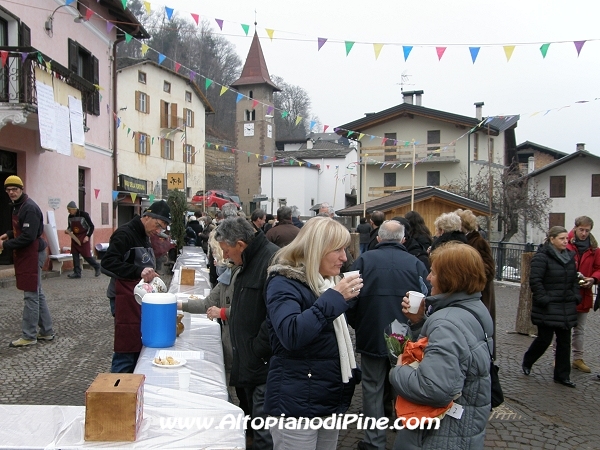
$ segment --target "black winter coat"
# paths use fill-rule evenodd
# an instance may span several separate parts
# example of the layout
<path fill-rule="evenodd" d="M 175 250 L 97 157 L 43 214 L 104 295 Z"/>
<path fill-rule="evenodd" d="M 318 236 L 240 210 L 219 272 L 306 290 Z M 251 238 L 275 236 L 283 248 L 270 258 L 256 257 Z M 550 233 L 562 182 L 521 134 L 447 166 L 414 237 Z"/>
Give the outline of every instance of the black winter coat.
<path fill-rule="evenodd" d="M 257 232 L 254 238 L 242 253 L 242 265 L 234 285 L 234 291 L 231 303 L 229 322 L 233 353 L 233 358 L 230 385 L 238 387 L 251 387 L 261 385 L 266 383 L 271 350 L 266 322 L 266 308 L 264 292 L 267 275 L 267 269 L 273 256 L 280 248 L 268 241 L 263 232 Z"/>
<path fill-rule="evenodd" d="M 531 318 L 533 324 L 562 329 L 569 329 L 577 325 L 577 313 L 576 306 L 581 301 L 573 252 L 565 250 L 572 256 L 567 264 L 560 261 L 552 249 L 550 244 L 542 244 L 532 259 L 530 275 L 530 287 L 533 294 L 533 300 Z"/>
<path fill-rule="evenodd" d="M 402 323 L 406 323 L 407 319 L 402 312 L 402 299 L 409 290 L 422 292 L 419 276 L 428 289 L 431 288 L 427 280 L 428 272 L 423 263 L 408 253 L 403 245 L 397 242 L 384 241 L 378 244 L 375 249 L 362 254 L 353 265 L 351 270 L 359 270 L 364 284 L 358 297 L 350 302 L 351 309 L 347 313 L 348 322 L 356 331 L 356 351 L 374 357 L 387 357 L 388 353 L 384 337 L 384 329 L 396 319 Z"/>
<path fill-rule="evenodd" d="M 461 231 L 454 231 L 450 232 L 445 232 L 439 236 L 434 238 L 431 247 L 430 253 L 434 251 L 438 247 L 443 244 L 452 241 L 456 241 L 461 242 L 467 244 L 467 239 L 465 234 Z"/>

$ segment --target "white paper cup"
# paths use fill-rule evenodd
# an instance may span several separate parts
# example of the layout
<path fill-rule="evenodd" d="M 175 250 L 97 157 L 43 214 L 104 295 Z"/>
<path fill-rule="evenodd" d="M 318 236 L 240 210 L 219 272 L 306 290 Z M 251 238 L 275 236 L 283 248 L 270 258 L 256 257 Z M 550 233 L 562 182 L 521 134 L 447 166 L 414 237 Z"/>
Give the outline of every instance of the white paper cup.
<path fill-rule="evenodd" d="M 184 390 L 188 390 L 189 388 L 190 381 L 191 375 L 191 371 L 188 369 L 183 368 L 178 370 L 179 389 Z"/>
<path fill-rule="evenodd" d="M 209 288 L 205 288 L 204 291 L 204 296 L 207 297 L 210 295 L 211 291 L 211 289 Z"/>
<path fill-rule="evenodd" d="M 360 275 L 360 271 L 359 270 L 355 270 L 355 271 L 344 272 L 344 278 L 350 278 L 356 275 Z"/>
<path fill-rule="evenodd" d="M 408 308 L 408 312 L 413 314 L 417 313 L 424 297 L 426 297 L 422 293 L 415 291 L 409 291 L 408 294 L 409 301 L 410 303 L 410 307 Z"/>

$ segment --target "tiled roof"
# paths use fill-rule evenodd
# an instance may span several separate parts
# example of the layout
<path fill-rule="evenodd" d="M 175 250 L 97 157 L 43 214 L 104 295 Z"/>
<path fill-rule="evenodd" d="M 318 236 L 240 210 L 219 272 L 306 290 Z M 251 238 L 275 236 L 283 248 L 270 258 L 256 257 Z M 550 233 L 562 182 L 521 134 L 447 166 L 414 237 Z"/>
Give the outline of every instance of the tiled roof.
<path fill-rule="evenodd" d="M 255 32 L 240 78 L 229 86 L 236 87 L 246 85 L 267 84 L 271 86 L 275 92 L 280 90 L 271 80 L 264 56 L 257 33 Z"/>

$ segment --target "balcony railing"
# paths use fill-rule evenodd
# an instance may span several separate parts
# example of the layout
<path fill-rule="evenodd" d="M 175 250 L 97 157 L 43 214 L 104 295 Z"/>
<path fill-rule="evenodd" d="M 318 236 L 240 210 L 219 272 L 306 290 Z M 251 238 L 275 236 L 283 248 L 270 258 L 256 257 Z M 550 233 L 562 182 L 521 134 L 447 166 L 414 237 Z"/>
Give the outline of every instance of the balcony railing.
<path fill-rule="evenodd" d="M 403 144 L 394 146 L 362 146 L 360 153 L 360 158 L 366 157 L 369 162 L 375 161 L 386 162 L 392 164 L 403 164 L 412 162 L 413 156 L 413 144 L 407 145 Z M 415 160 L 425 162 L 429 161 L 436 162 L 444 161 L 445 162 L 457 162 L 456 155 L 455 143 L 440 143 L 438 144 L 419 144 L 414 146 L 415 156 Z"/>
<path fill-rule="evenodd" d="M 96 91 L 94 84 L 59 64 L 50 57 L 33 47 L 16 47 L 0 46 L 0 51 L 8 51 L 8 57 L 5 65 L 0 70 L 0 103 L 24 104 L 37 106 L 37 95 L 35 81 L 35 67 L 49 61 L 51 70 L 62 78 L 65 83 L 80 91 L 82 95 L 82 103 L 86 105 L 89 97 L 93 95 Z M 39 62 L 41 57 L 43 62 Z"/>
<path fill-rule="evenodd" d="M 384 186 L 386 187 L 378 186 L 373 186 L 368 188 L 368 197 L 372 199 L 375 198 L 379 198 L 393 193 L 397 191 L 408 190 L 412 188 L 412 186 L 408 185 L 406 186 Z M 449 186 L 435 186 L 444 190 Z M 424 186 L 416 185 L 415 188 L 425 187 Z"/>

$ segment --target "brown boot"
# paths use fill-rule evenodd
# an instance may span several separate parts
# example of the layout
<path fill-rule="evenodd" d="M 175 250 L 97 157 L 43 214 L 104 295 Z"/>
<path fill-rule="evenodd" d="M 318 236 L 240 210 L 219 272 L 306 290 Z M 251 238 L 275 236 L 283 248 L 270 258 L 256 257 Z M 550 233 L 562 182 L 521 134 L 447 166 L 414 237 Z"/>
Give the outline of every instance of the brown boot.
<path fill-rule="evenodd" d="M 583 360 L 584 359 L 577 359 L 573 361 L 572 366 L 572 367 L 581 371 L 585 373 L 591 373 L 591 369 L 587 366 Z"/>

